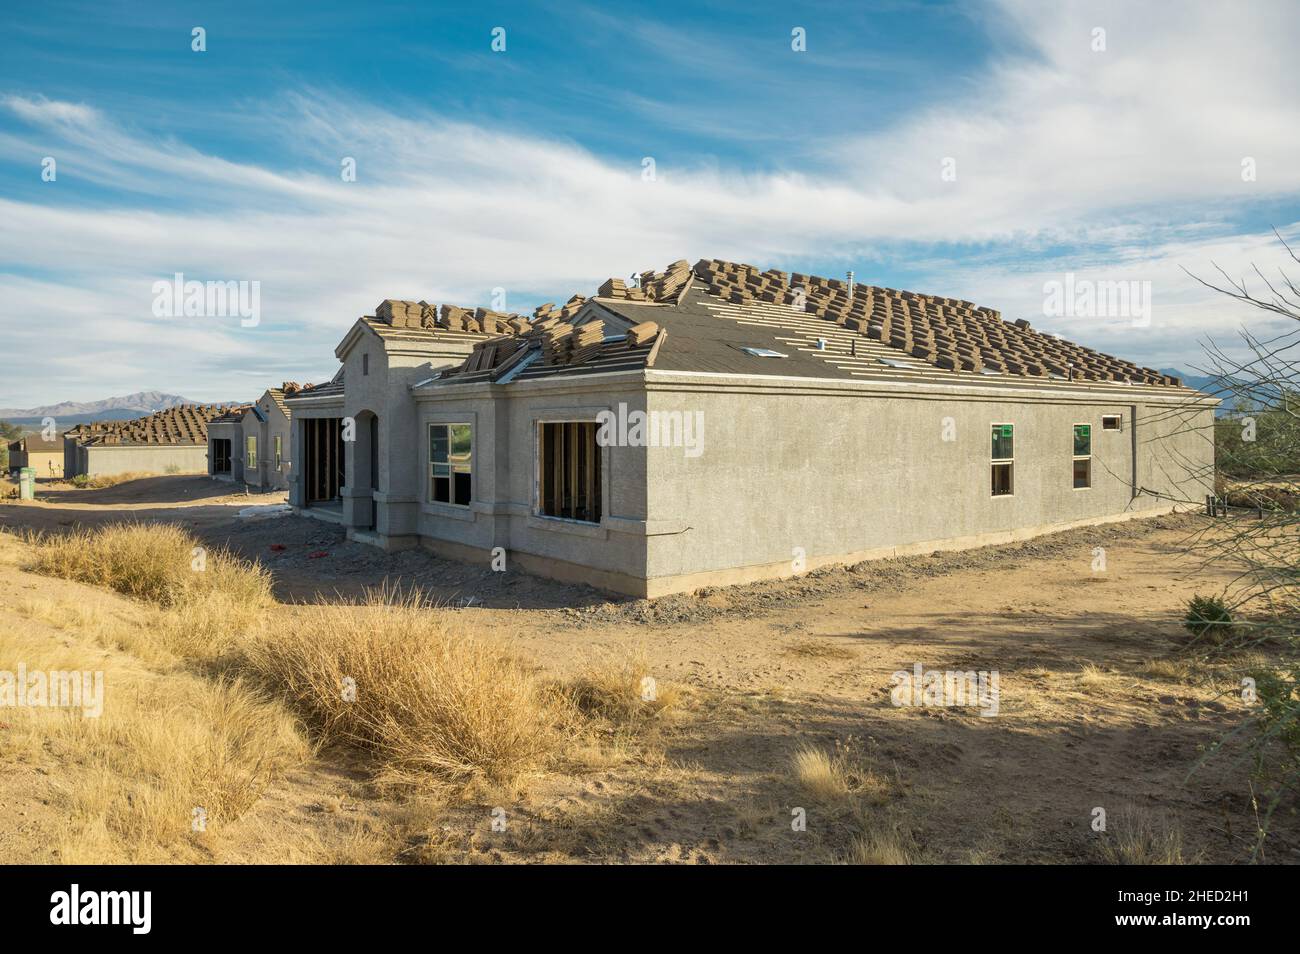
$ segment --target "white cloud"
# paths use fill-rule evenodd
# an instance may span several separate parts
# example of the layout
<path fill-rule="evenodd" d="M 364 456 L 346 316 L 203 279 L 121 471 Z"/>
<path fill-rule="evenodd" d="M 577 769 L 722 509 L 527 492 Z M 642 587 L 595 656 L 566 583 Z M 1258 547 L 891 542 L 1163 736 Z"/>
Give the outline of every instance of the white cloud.
<path fill-rule="evenodd" d="M 1300 196 L 1297 78 L 1289 62 L 1300 11 L 1282 4 L 1254 4 L 1225 31 L 1220 4 L 1182 4 L 1178 17 L 1121 3 L 1046 9 L 1031 0 L 1006 0 L 989 29 L 1011 49 L 984 77 L 889 130 L 846 137 L 842 130 L 801 128 L 797 117 L 774 118 L 819 145 L 835 165 L 818 173 L 747 174 L 741 169 L 659 162 L 656 182 L 643 181 L 639 157 L 621 166 L 570 143 L 314 94 L 297 94 L 243 118 L 238 138 L 257 136 L 285 146 L 274 166 L 212 155 L 173 139 L 122 128 L 92 105 L 8 96 L 0 103 L 34 131 L 0 136 L 0 156 L 35 164 L 53 148 L 61 178 L 0 201 L 0 261 L 0 327 L 13 348 L 0 362 L 0 373 L 26 390 L 0 396 L 0 404 L 29 404 L 158 386 L 182 373 L 196 397 L 228 398 L 236 374 L 285 363 L 328 374 L 333 346 L 352 321 L 387 296 L 481 304 L 501 285 L 516 309 L 590 290 L 605 277 L 684 258 L 723 257 L 761 264 L 891 262 L 919 276 L 915 288 L 973 299 L 1012 314 L 1041 315 L 1041 282 L 1067 269 L 1111 280 L 1138 274 L 1153 281 L 1156 315 L 1145 336 L 1100 323 L 1051 329 L 1149 363 L 1169 364 L 1195 353 L 1195 334 L 1224 331 L 1242 317 L 1178 271 L 1217 258 L 1231 270 L 1275 257 L 1271 236 L 1244 231 L 1229 221 L 1247 203 Z M 257 329 L 159 322 L 150 315 L 151 283 L 179 271 L 188 278 L 261 281 L 263 322 Z M 58 191 L 85 179 L 116 193 L 113 204 L 72 205 Z M 358 159 L 358 181 L 346 184 L 337 173 L 344 155 Z M 957 182 L 942 182 L 939 163 L 947 155 L 957 159 Z M 1241 157 L 1258 160 L 1258 182 L 1241 182 Z M 1107 52 L 1088 48 L 1094 25 L 1107 28 Z M 1052 248 L 1063 244 L 1088 250 L 1070 265 Z"/>

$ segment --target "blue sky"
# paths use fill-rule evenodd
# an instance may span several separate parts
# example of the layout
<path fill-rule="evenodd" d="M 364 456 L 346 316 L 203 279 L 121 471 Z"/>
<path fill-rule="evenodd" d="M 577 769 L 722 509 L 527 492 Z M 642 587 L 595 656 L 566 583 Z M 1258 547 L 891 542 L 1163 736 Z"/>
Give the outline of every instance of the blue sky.
<path fill-rule="evenodd" d="M 593 290 L 603 278 L 706 256 L 832 275 L 971 299 L 1083 343 L 1155 366 L 1195 366 L 1203 337 L 1226 340 L 1249 314 L 1201 289 L 1184 274 L 1282 265 L 1272 227 L 1294 236 L 1300 216 L 1300 81 L 1291 63 L 1300 10 L 1285 3 L 1170 4 L 890 2 L 846 4 L 659 4 L 612 11 L 607 4 L 40 4 L 11 9 L 0 37 L 0 408 L 158 388 L 205 400 L 245 398 L 282 379 L 317 380 L 333 372 L 332 348 L 353 321 L 387 296 L 484 305 L 500 287 L 511 311 Z M 224 317 L 156 317 L 151 285 L 178 272 L 198 281 L 259 281 L 262 319 L 254 328 Z M 1081 280 L 1150 282 L 1152 321 L 1044 315 L 1044 284 L 1069 274 Z M 206 30 L 206 52 L 191 50 L 192 28 Z M 344 157 L 356 159 L 356 182 L 340 177 Z M 493 28 L 505 29 L 505 52 L 491 49 Z M 44 158 L 56 159 L 55 181 L 42 181 Z M 806 51 L 791 49 L 796 26 L 806 31 Z"/>

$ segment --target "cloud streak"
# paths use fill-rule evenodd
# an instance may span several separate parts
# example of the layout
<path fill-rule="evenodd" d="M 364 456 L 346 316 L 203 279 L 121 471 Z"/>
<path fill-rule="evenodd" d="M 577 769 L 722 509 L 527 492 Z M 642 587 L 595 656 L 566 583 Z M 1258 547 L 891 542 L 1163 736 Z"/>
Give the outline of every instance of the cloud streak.
<path fill-rule="evenodd" d="M 0 101 L 14 128 L 0 137 L 0 157 L 33 171 L 47 153 L 60 161 L 58 182 L 22 181 L 0 198 L 0 322 L 10 343 L 0 373 L 20 390 L 0 395 L 0 404 L 26 405 L 157 386 L 206 400 L 239 397 L 249 372 L 284 365 L 322 377 L 332 372 L 332 348 L 352 321 L 387 296 L 483 304 L 501 286 L 514 310 L 593 288 L 605 277 L 701 255 L 834 272 L 855 266 L 862 278 L 969 298 L 1041 324 L 1042 284 L 1067 270 L 1097 278 L 1151 280 L 1155 304 L 1153 327 L 1140 334 L 1113 322 L 1058 322 L 1051 330 L 1149 364 L 1187 362 L 1197 335 L 1222 333 L 1242 319 L 1184 276 L 1179 264 L 1206 272 L 1212 257 L 1236 272 L 1275 256 L 1259 210 L 1294 209 L 1300 190 L 1296 79 L 1286 63 L 1300 16 L 1283 5 L 1262 5 L 1225 37 L 1213 5 L 1186 5 L 1178 22 L 1116 4 L 1046 14 L 1028 0 L 1006 0 L 995 23 L 1012 49 L 986 76 L 887 129 L 867 132 L 801 127 L 797 116 L 777 118 L 821 156 L 818 169 L 756 172 L 703 159 L 657 156 L 654 180 L 645 179 L 639 156 L 619 163 L 570 141 L 447 119 L 431 111 L 390 111 L 365 100 L 303 89 L 228 120 L 236 141 L 257 137 L 283 146 L 274 162 L 219 155 L 154 131 L 123 127 L 92 102 L 61 102 L 12 94 Z M 254 330 L 216 319 L 156 319 L 150 312 L 152 282 L 179 272 L 197 280 L 260 280 L 264 322 Z M 1254 157 L 1260 177 L 1243 183 L 1240 160 Z M 345 155 L 357 160 L 357 182 L 338 175 Z M 1096 25 L 1107 28 L 1105 53 L 1089 48 Z M 955 182 L 940 177 L 944 157 L 956 160 Z"/>

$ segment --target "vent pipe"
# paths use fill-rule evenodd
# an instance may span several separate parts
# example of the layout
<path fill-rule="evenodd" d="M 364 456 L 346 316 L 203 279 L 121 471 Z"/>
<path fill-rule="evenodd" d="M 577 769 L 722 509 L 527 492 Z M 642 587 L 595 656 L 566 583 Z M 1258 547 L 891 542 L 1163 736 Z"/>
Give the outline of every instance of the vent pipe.
<path fill-rule="evenodd" d="M 854 272 L 850 269 L 847 273 L 848 294 L 850 298 L 853 296 L 855 284 Z"/>

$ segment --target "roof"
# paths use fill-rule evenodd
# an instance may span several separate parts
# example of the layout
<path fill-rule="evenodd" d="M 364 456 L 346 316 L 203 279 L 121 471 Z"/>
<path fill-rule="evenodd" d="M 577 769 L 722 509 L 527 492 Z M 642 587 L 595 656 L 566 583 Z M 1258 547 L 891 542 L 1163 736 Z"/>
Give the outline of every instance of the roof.
<path fill-rule="evenodd" d="M 544 304 L 524 328 L 511 320 L 501 333 L 477 343 L 467 360 L 426 383 L 431 386 L 482 380 L 499 381 L 643 369 L 828 379 L 925 380 L 986 384 L 1020 382 L 1044 387 L 1113 386 L 1165 389 L 1182 388 L 1179 379 L 1033 329 L 1027 320 L 1005 321 L 997 311 L 963 300 L 929 295 L 714 260 L 702 260 L 692 267 L 681 259 L 660 272 L 644 272 L 631 288 L 617 278 L 606 281 L 592 299 L 575 296 L 563 310 Z M 653 326 L 653 334 L 635 345 L 622 338 L 629 326 Z M 753 351 L 775 352 L 779 357 L 761 357 Z"/>
<path fill-rule="evenodd" d="M 216 424 L 239 423 L 244 415 L 252 405 L 250 404 L 241 404 L 232 407 L 226 412 L 215 417 L 208 421 L 208 424 Z"/>
<path fill-rule="evenodd" d="M 300 398 L 327 397 L 333 395 L 343 396 L 344 390 L 343 368 L 341 366 L 330 381 L 317 384 L 299 384 L 295 382 L 285 382 L 280 390 L 281 394 L 281 406 L 285 409 L 286 414 L 291 413 L 287 405 Z"/>
<path fill-rule="evenodd" d="M 233 405 L 182 405 L 133 420 L 98 422 L 79 425 L 64 434 L 83 445 L 174 445 L 207 444 L 206 427 L 209 422 L 230 412 Z"/>
<path fill-rule="evenodd" d="M 62 453 L 62 441 L 58 438 L 47 440 L 37 434 L 30 434 L 8 444 L 9 449 L 13 452 L 24 452 L 29 454 L 38 453 Z"/>

